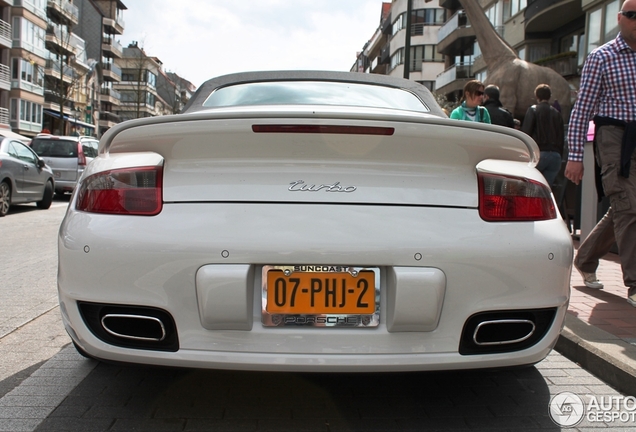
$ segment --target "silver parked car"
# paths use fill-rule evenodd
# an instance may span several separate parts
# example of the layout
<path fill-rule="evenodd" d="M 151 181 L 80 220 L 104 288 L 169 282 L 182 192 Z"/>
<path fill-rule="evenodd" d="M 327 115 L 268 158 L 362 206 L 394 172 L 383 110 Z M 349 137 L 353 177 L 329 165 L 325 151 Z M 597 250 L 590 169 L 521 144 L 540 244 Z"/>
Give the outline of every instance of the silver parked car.
<path fill-rule="evenodd" d="M 0 136 L 0 217 L 6 215 L 11 205 L 23 203 L 36 202 L 38 209 L 48 209 L 52 201 L 55 185 L 53 172 L 37 154 L 21 141 Z"/>
<path fill-rule="evenodd" d="M 61 195 L 67 192 L 72 192 L 85 167 L 97 154 L 98 141 L 94 138 L 90 137 L 76 136 L 59 136 L 47 134 L 40 134 L 33 139 L 30 145 L 33 150 L 52 168 L 55 178 L 55 193 Z"/>

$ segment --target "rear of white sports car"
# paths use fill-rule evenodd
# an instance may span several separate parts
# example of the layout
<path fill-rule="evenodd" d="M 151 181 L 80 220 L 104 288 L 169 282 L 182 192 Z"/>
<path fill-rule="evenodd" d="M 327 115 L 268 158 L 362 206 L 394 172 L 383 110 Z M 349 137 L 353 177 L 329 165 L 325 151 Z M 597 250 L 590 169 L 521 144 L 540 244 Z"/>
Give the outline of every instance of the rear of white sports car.
<path fill-rule="evenodd" d="M 60 230 L 58 280 L 61 309 L 68 332 L 79 349 L 96 358 L 138 363 L 210 368 L 299 371 L 392 371 L 462 369 L 532 364 L 544 359 L 556 342 L 567 310 L 572 253 L 571 238 L 541 174 L 534 167 L 539 150 L 530 138 L 514 130 L 450 120 L 439 116 L 391 109 L 310 105 L 222 107 L 163 118 L 125 122 L 110 130 L 100 143 L 100 154 L 85 171 Z"/>

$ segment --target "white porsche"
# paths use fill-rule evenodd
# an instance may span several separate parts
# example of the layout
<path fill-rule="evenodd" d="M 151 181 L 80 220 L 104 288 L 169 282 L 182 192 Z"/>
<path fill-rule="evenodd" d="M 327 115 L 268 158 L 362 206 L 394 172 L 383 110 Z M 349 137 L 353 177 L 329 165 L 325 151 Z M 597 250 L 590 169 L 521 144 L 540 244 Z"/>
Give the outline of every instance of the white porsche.
<path fill-rule="evenodd" d="M 569 231 L 559 214 L 549 187 L 535 167 L 540 152 L 531 137 L 513 129 L 448 119 L 428 90 L 416 82 L 384 76 L 339 72 L 288 71 L 235 74 L 209 80 L 199 89 L 182 114 L 122 122 L 101 138 L 98 157 L 84 170 L 59 232 L 59 298 L 65 327 L 80 352 L 96 359 L 184 367 L 284 371 L 407 371 L 482 368 L 533 364 L 543 359 L 556 343 L 566 314 L 573 249 Z"/>

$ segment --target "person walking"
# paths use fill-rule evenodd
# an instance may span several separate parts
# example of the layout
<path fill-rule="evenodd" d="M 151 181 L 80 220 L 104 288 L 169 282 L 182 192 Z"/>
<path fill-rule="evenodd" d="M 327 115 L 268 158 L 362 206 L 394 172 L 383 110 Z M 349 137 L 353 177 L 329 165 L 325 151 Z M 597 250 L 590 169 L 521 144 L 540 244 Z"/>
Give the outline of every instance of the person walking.
<path fill-rule="evenodd" d="M 636 73 L 636 0 L 625 0 L 618 15 L 619 34 L 611 41 L 594 50 L 588 55 L 582 72 L 579 93 L 570 120 L 568 132 L 569 154 L 564 175 L 578 186 L 583 177 L 583 156 L 589 120 L 593 118 L 595 125 L 596 158 L 601 170 L 603 191 L 609 197 L 612 213 L 613 227 L 622 268 L 624 284 L 628 287 L 627 302 L 636 308 L 636 152 Z"/>
<path fill-rule="evenodd" d="M 514 119 L 512 114 L 506 109 L 505 109 L 500 101 L 500 91 L 498 86 L 492 84 L 487 86 L 486 86 L 484 91 L 483 106 L 488 110 L 492 125 L 493 124 L 514 128 Z"/>
<path fill-rule="evenodd" d="M 561 167 L 561 163 L 564 145 L 564 123 L 561 113 L 551 106 L 549 102 L 552 94 L 549 84 L 540 84 L 536 88 L 534 93 L 538 103 L 528 108 L 522 126 L 522 131 L 533 137 L 540 150 L 540 159 L 536 167 L 544 176 L 549 185 L 552 186 Z"/>
<path fill-rule="evenodd" d="M 477 122 L 486 123 L 492 123 L 487 109 L 482 106 L 481 105 L 484 93 L 484 84 L 477 80 L 471 80 L 466 83 L 463 90 L 463 95 L 461 105 L 454 109 L 451 113 L 450 118 L 453 119 Z"/>

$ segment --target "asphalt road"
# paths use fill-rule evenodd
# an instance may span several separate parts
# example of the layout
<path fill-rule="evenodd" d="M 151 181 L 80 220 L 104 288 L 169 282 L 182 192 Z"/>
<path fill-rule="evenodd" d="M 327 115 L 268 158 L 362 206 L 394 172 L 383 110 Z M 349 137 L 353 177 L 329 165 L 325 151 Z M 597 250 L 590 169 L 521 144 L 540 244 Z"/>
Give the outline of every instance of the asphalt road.
<path fill-rule="evenodd" d="M 265 373 L 164 368 L 105 364 L 83 359 L 74 350 L 59 318 L 56 288 L 56 235 L 68 202 L 56 200 L 50 210 L 42 211 L 33 206 L 14 208 L 0 222 L 0 402 L 0 431 L 347 431 L 486 430 L 490 431 L 561 430 L 549 417 L 549 404 L 554 396 L 566 391 L 578 394 L 620 398 L 621 394 L 556 352 L 534 367 L 500 370 L 429 373 L 341 374 Z M 574 430 L 635 430 L 636 422 L 584 420 Z"/>

